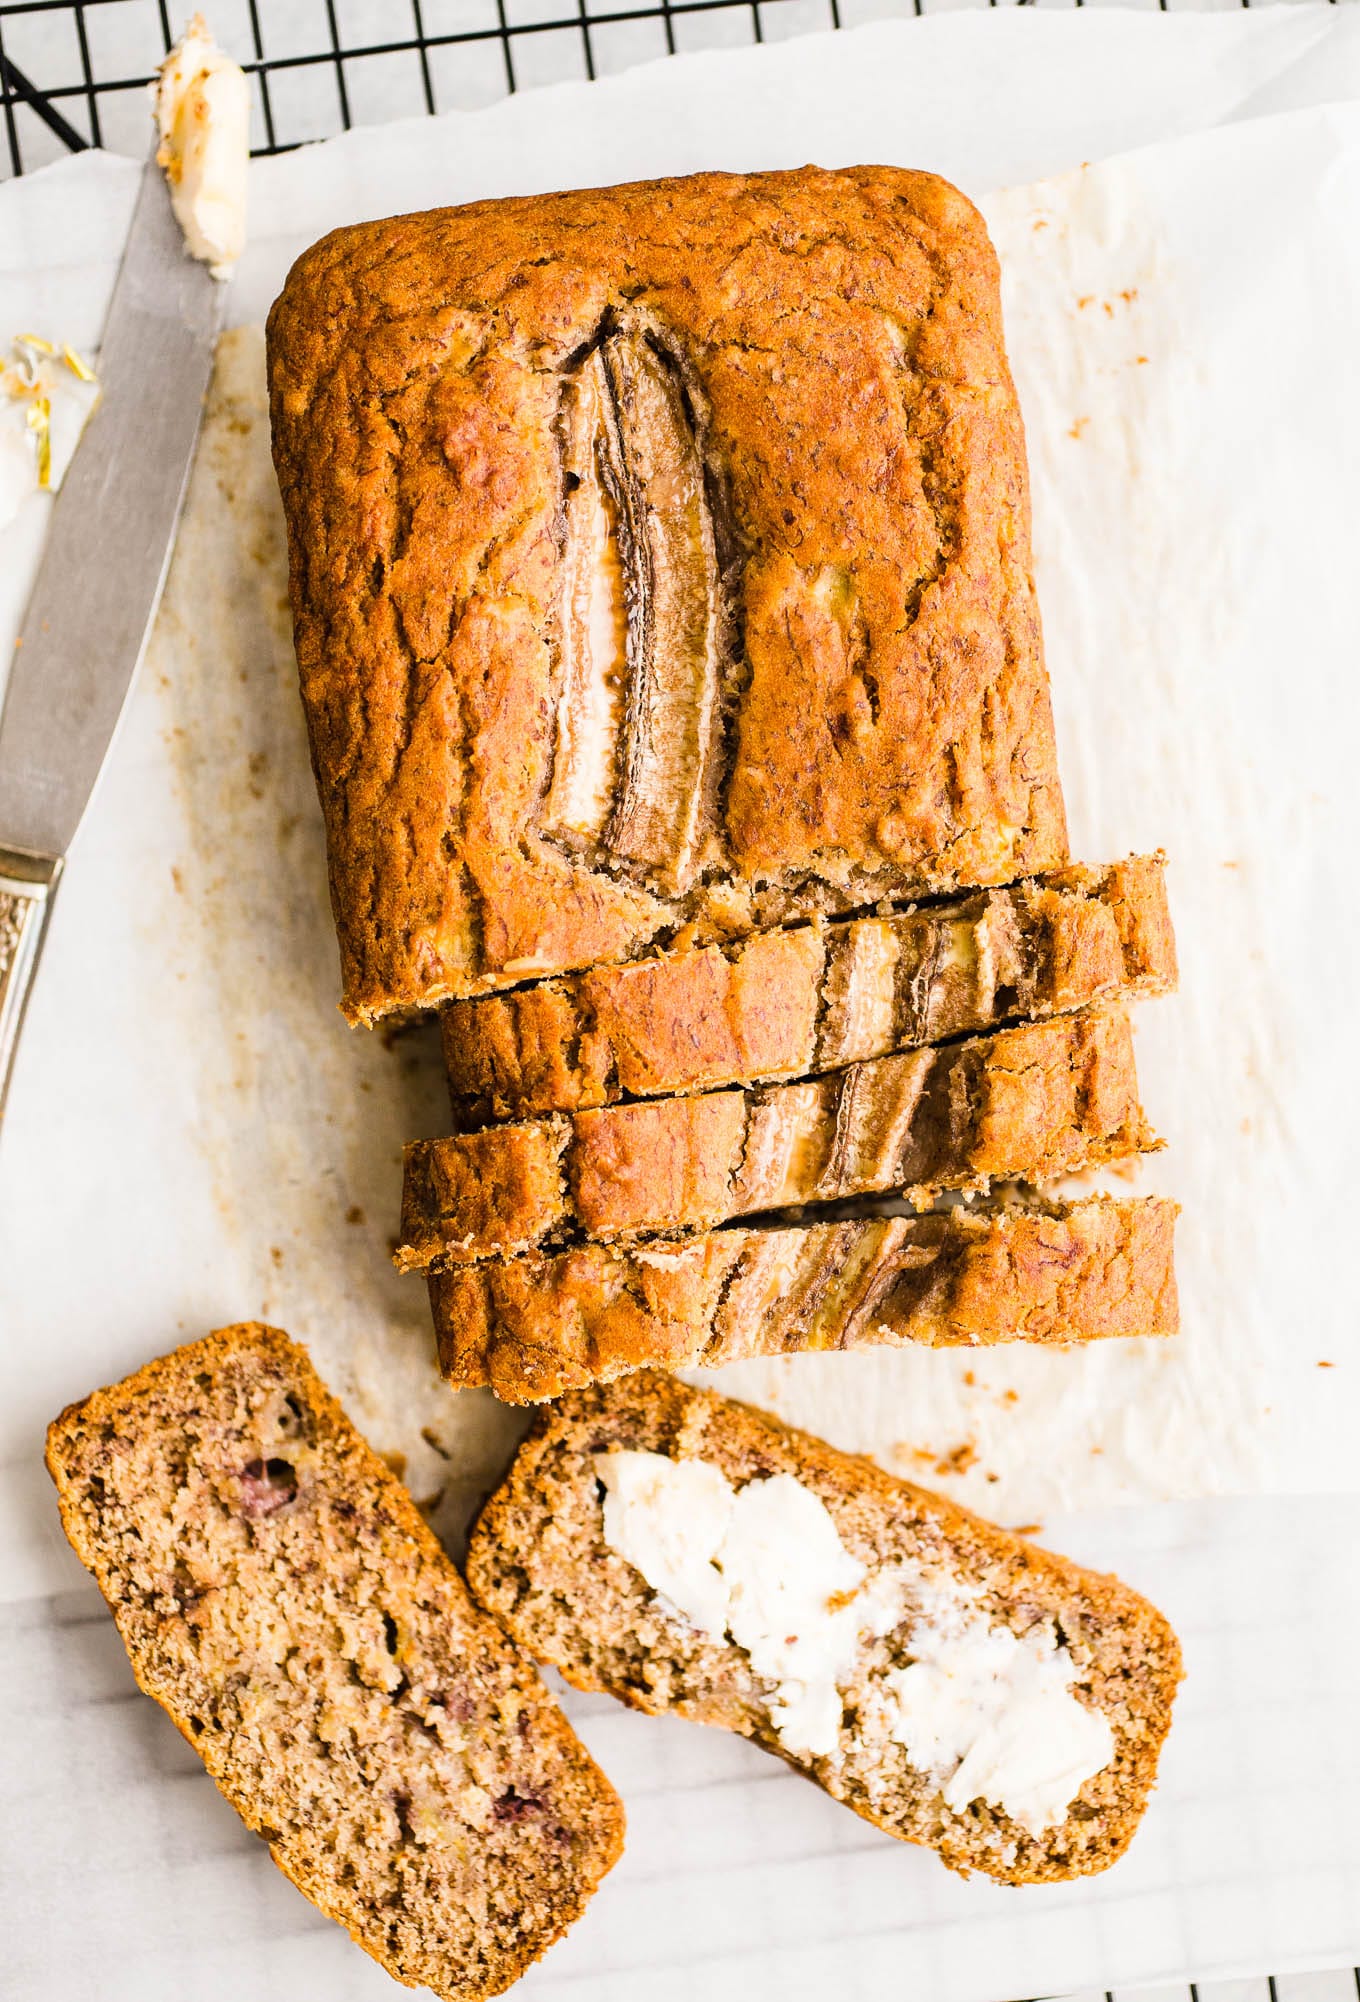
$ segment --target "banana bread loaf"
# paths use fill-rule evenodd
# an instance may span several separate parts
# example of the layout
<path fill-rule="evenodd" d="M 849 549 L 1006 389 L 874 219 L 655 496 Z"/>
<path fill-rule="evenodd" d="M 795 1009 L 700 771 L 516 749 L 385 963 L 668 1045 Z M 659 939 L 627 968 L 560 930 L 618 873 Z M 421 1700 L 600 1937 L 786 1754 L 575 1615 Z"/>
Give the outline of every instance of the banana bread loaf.
<path fill-rule="evenodd" d="M 996 260 L 976 210 L 931 174 L 860 167 L 685 179 L 487 202 L 333 232 L 299 259 L 269 317 L 269 369 L 275 458 L 286 512 L 297 654 L 328 841 L 347 1012 L 355 1021 L 634 955 L 680 935 L 703 943 L 794 918 L 963 886 L 1005 883 L 1064 862 L 1066 838 L 1032 572 L 1023 430 L 1003 349 Z"/>
<path fill-rule="evenodd" d="M 1038 880 L 903 912 L 758 933 L 733 943 L 664 954 L 488 997 L 450 1003 L 442 1012 L 443 1046 L 457 1128 L 466 1132 L 493 1121 L 813 1073 L 1025 1019 L 1067 1012 L 1104 996 L 1165 994 L 1177 975 L 1162 856 L 1129 858 L 1102 870 L 1072 868 Z"/>
<path fill-rule="evenodd" d="M 398 1265 L 403 1269 L 507 1255 L 585 1235 L 606 1240 L 638 1233 L 704 1229 L 743 1215 L 896 1190 L 918 1191 L 922 1206 L 941 1188 L 980 1188 L 997 1179 L 1042 1180 L 1156 1147 L 1139 1105 L 1131 1031 L 1123 1004 L 1107 1004 L 935 1049 L 879 1058 L 806 1082 L 624 1104 L 412 1144 L 407 1151 Z"/>
<path fill-rule="evenodd" d="M 1173 1245 L 1176 1205 L 1168 1200 L 1093 1198 L 1076 1202 L 958 1206 L 928 1216 L 859 1216 L 799 1226 L 730 1228 L 685 1239 L 646 1240 L 626 1246 L 587 1244 L 566 1251 L 453 1267 L 429 1280 L 441 1370 L 457 1388 L 487 1386 L 508 1403 L 536 1402 L 647 1367 L 714 1366 L 744 1358 L 876 1345 L 969 1345 L 1013 1341 L 1060 1343 L 1116 1336 L 1166 1336 L 1179 1329 Z"/>
<path fill-rule="evenodd" d="M 532 1670 L 469 1600 L 460 1579 L 402 1486 L 357 1434 L 297 1348 L 280 1331 L 246 1323 L 185 1347 L 70 1408 L 49 1428 L 47 1456 L 68 1537 L 110 1604 L 140 1685 L 167 1710 L 224 1794 L 297 1887 L 400 1981 L 464 2002 L 499 1994 L 574 1921 L 622 1848 L 622 1807 Z"/>
<path fill-rule="evenodd" d="M 672 1711 L 739 1732 L 786 1759 L 846 1805 L 893 1836 L 932 1845 L 951 1868 L 1021 1885 L 1104 1870 L 1128 1847 L 1151 1789 L 1181 1670 L 1179 1647 L 1166 1619 L 1128 1587 L 1057 1557 L 753 1409 L 651 1372 L 572 1395 L 544 1412 L 476 1526 L 469 1551 L 468 1584 L 519 1643 L 579 1687 L 605 1690 L 643 1711 Z"/>

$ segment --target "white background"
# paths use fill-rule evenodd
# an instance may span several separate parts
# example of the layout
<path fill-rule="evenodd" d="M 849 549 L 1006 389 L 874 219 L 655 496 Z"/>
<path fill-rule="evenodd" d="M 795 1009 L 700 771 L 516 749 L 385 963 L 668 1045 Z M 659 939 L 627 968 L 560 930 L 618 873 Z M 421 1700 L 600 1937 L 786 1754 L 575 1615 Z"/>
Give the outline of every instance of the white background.
<path fill-rule="evenodd" d="M 335 977 L 276 580 L 277 551 L 258 454 L 232 453 L 219 424 L 220 456 L 206 455 L 155 650 L 69 875 L 0 1153 L 0 1325 L 4 1327 L 5 1586 L 17 1596 L 4 1665 L 13 1757 L 1 1840 L 20 1918 L 7 1974 L 16 1995 L 289 1995 L 316 1986 L 357 1998 L 391 1986 L 277 1881 L 158 1714 L 135 1698 L 115 1638 L 57 1542 L 35 1454 L 42 1422 L 62 1401 L 212 1322 L 268 1310 L 308 1338 L 378 1444 L 395 1445 L 427 1410 L 459 1451 L 454 1477 L 410 1455 L 417 1493 L 438 1477 L 452 1519 L 504 1440 L 484 1402 L 472 1428 L 430 1380 L 421 1302 L 382 1273 L 398 1142 L 439 1113 L 423 1053 L 349 1036 L 327 1012 Z M 1354 956 L 1341 854 L 1354 732 L 1347 496 L 1355 418 L 1331 328 L 1353 328 L 1352 120 L 1255 125 L 1043 194 L 1085 243 L 1138 251 L 1148 265 L 1146 325 L 1169 359 L 1153 390 L 1112 387 L 1121 360 L 1045 309 L 1042 275 L 1007 306 L 1034 451 L 1041 581 L 1077 845 L 1095 855 L 1164 839 L 1179 864 L 1187 997 L 1149 1016 L 1141 1047 L 1148 1100 L 1210 1246 L 1187 1260 L 1201 1358 L 1127 1448 L 1133 1493 L 1153 1487 L 1353 1486 L 1351 1388 L 1342 1369 L 1354 1325 L 1325 1204 L 1344 1220 L 1344 1156 L 1319 1152 L 1348 1119 L 1334 1054 Z M 1049 1541 L 1129 1576 L 1173 1615 L 1192 1667 L 1156 1804 L 1126 1863 L 1096 1883 L 1015 1893 L 962 1882 L 866 1830 L 741 1744 L 587 1701 L 570 1707 L 630 1804 L 629 1855 L 576 1933 L 525 1986 L 590 1996 L 924 1992 L 937 2002 L 1353 1957 L 1360 1951 L 1360 1848 L 1348 1806 L 1360 1777 L 1354 1709 L 1360 1506 L 1342 1497 L 1192 1503 L 1045 1520 Z M 494 191 L 693 166 L 878 156 L 943 169 L 975 194 L 1129 145 L 1345 93 L 1356 80 L 1357 18 L 1306 8 L 1220 20 L 954 19 L 637 73 L 581 98 L 557 91 L 466 119 L 366 135 L 256 170 L 256 240 L 232 314 L 256 320 L 299 244 L 341 217 Z M 91 342 L 129 179 L 86 160 L 5 207 L 4 319 Z M 848 1441 L 884 1399 L 878 1371 L 849 1398 L 806 1371 L 778 1394 Z M 1013 1431 L 999 1494 L 1020 1510 L 1030 1469 L 1064 1463 L 1064 1435 L 1119 1401 L 1092 1397 L 1047 1434 Z M 942 1388 L 897 1388 L 902 1436 L 929 1444 L 954 1415 Z M 1221 955 L 1245 934 L 1262 939 L 1263 971 L 1224 981 Z M 1266 1144 L 1222 1152 L 1217 1120 L 1273 1119 Z M 1247 883 L 1226 924 L 1213 870 L 1247 860 Z M 990 205 L 1003 244 L 1025 209 Z M 233 390 L 250 431 L 248 354 Z M 1238 1108 L 1247 1058 L 1264 1090 Z M 1063 446 L 1078 414 L 1091 459 Z"/>

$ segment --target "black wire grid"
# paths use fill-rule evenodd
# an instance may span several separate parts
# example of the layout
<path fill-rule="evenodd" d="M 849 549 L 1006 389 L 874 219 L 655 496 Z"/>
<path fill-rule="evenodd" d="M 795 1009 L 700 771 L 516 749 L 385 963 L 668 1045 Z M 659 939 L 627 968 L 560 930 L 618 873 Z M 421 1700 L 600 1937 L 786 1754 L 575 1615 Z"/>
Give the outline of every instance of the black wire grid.
<path fill-rule="evenodd" d="M 744 39 L 765 40 L 764 9 L 787 8 L 791 0 L 650 0 L 650 4 L 596 6 L 585 0 L 546 0 L 546 5 L 503 0 L 447 5 L 438 0 L 390 0 L 358 10 L 332 0 L 304 9 L 270 0 L 245 0 L 244 36 L 232 41 L 219 24 L 220 7 L 212 10 L 212 27 L 251 77 L 255 111 L 252 152 L 268 155 L 367 121 L 353 89 L 355 70 L 382 60 L 405 59 L 419 95 L 403 108 L 433 114 L 467 98 L 441 87 L 448 55 L 484 59 L 472 65 L 480 100 L 513 92 L 528 82 L 543 81 L 530 54 L 534 44 L 558 43 L 555 75 L 578 74 L 590 79 L 617 65 L 598 48 L 629 24 L 655 24 L 659 36 L 646 53 L 674 53 L 686 46 L 686 17 L 717 15 L 740 18 Z M 160 48 L 140 75 L 103 72 L 92 45 L 91 16 L 136 5 L 138 0 L 19 0 L 0 6 L 0 92 L 12 175 L 29 165 L 21 128 L 25 111 L 71 151 L 106 143 L 100 109 L 110 97 L 138 98 L 189 9 L 154 0 Z M 67 72 L 52 82 L 29 73 L 5 45 L 24 18 L 59 14 L 73 19 Z M 334 121 L 316 130 L 316 91 L 302 130 L 288 112 L 289 73 L 327 71 L 334 93 Z M 842 26 L 843 0 L 824 0 L 825 26 Z M 311 46 L 297 47 L 300 13 L 310 14 Z M 573 39 L 575 65 L 563 61 L 562 37 Z M 921 13 L 926 0 L 901 0 L 901 12 Z M 283 37 L 274 33 L 276 15 L 292 15 Z"/>
<path fill-rule="evenodd" d="M 850 25 L 869 18 L 930 12 L 932 0 L 215 0 L 209 9 L 213 31 L 251 76 L 253 100 L 253 151 L 267 155 L 380 118 L 482 104 L 529 84 L 576 75 L 590 78 L 647 57 L 698 46 L 777 39 L 801 29 Z M 0 174 L 17 175 L 60 154 L 94 145 L 140 154 L 146 144 L 146 85 L 195 0 L 14 0 L 0 6 L 0 101 L 5 139 Z M 1032 0 L 976 0 L 978 4 L 1030 4 Z M 1144 0 L 1166 12 L 1171 0 Z"/>

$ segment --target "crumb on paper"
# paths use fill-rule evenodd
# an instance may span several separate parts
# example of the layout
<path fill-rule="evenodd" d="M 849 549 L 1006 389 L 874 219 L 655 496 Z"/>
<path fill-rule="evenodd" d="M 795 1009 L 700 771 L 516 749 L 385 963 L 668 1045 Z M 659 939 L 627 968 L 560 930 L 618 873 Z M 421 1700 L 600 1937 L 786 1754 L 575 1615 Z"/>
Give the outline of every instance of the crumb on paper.
<path fill-rule="evenodd" d="M 270 1260 L 277 1267 L 281 1267 L 284 1261 L 284 1249 L 278 1245 L 271 1245 L 269 1249 Z"/>
<path fill-rule="evenodd" d="M 935 1449 L 915 1446 L 906 1441 L 896 1441 L 891 1448 L 892 1456 L 900 1462 L 927 1465 L 933 1464 L 937 1457 Z"/>
<path fill-rule="evenodd" d="M 939 1476 L 963 1475 L 974 1465 L 978 1457 L 976 1445 L 971 1441 L 964 1441 L 938 1458 L 934 1463 L 934 1470 Z"/>
<path fill-rule="evenodd" d="M 1080 440 L 1090 422 L 1089 416 L 1080 416 L 1075 419 L 1069 428 L 1068 435 L 1074 439 Z"/>
<path fill-rule="evenodd" d="M 58 491 L 87 422 L 100 397 L 96 372 L 70 346 L 31 332 L 14 336 L 0 362 L 0 528 L 12 520 L 31 493 Z"/>
<path fill-rule="evenodd" d="M 971 1369 L 968 1369 L 963 1372 L 962 1382 L 969 1387 L 974 1387 L 977 1381 L 975 1372 Z"/>
<path fill-rule="evenodd" d="M 1033 1536 L 1041 1534 L 1043 1529 L 1043 1523 L 1035 1521 L 1023 1523 L 1013 1526 L 1011 1533 L 1024 1537 Z"/>
<path fill-rule="evenodd" d="M 366 1222 L 366 1214 L 361 1205 L 351 1204 L 345 1214 L 345 1220 L 348 1225 L 355 1226 L 363 1226 Z"/>
<path fill-rule="evenodd" d="M 1075 302 L 1078 311 L 1083 311 L 1097 305 L 1106 318 L 1112 320 L 1115 316 L 1117 302 L 1127 306 L 1132 306 L 1139 296 L 1137 287 L 1120 288 L 1114 297 L 1099 298 L 1094 292 L 1078 295 Z M 1140 356 L 1138 360 L 1146 360 L 1146 356 Z"/>
<path fill-rule="evenodd" d="M 1335 1367 L 1334 1361 L 1326 1360 L 1317 1360 L 1316 1367 L 1320 1369 L 1331 1369 Z"/>
<path fill-rule="evenodd" d="M 250 112 L 249 86 L 243 70 L 216 44 L 201 14 L 195 14 L 163 63 L 152 89 L 159 144 L 156 158 L 165 175 L 172 205 L 190 255 L 208 265 L 215 279 L 225 279 L 244 248 Z"/>

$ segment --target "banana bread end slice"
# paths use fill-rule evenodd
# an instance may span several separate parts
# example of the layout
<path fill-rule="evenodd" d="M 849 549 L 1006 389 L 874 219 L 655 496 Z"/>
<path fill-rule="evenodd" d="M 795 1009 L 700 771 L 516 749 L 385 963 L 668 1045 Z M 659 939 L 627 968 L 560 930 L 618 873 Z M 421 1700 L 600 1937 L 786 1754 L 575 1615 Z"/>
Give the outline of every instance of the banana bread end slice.
<path fill-rule="evenodd" d="M 673 1712 L 736 1731 L 782 1757 L 859 1815 L 897 1838 L 931 1845 L 950 1868 L 1020 1885 L 1101 1872 L 1125 1851 L 1147 1804 L 1181 1672 L 1180 1647 L 1165 1617 L 1121 1581 L 1085 1570 L 750 1407 L 652 1372 L 574 1394 L 544 1412 L 474 1529 L 467 1568 L 471 1590 L 521 1644 L 580 1688 L 603 1690 L 648 1713 Z"/>
<path fill-rule="evenodd" d="M 1179 1324 L 1174 1261 L 1174 1201 L 1095 1197 L 1076 1202 L 958 1206 L 923 1216 L 864 1216 L 778 1227 L 748 1227 L 621 1245 L 587 1243 L 562 1252 L 452 1267 L 429 1280 L 441 1371 L 458 1387 L 487 1386 L 508 1403 L 533 1403 L 645 1368 L 709 1367 L 749 1357 L 870 1346 L 970 1346 L 1018 1340 L 1052 1344 L 1122 1336 L 1159 1337 L 1175 1334 Z"/>
<path fill-rule="evenodd" d="M 622 1849 L 622 1807 L 531 1668 L 475 1605 L 406 1491 L 356 1432 L 297 1346 L 278 1330 L 244 1323 L 187 1346 L 65 1411 L 49 1429 L 47 1455 L 67 1536 L 111 1607 L 139 1684 L 166 1709 L 228 1800 L 300 1890 L 398 1980 L 460 2002 L 501 1994 L 575 1919 Z"/>

